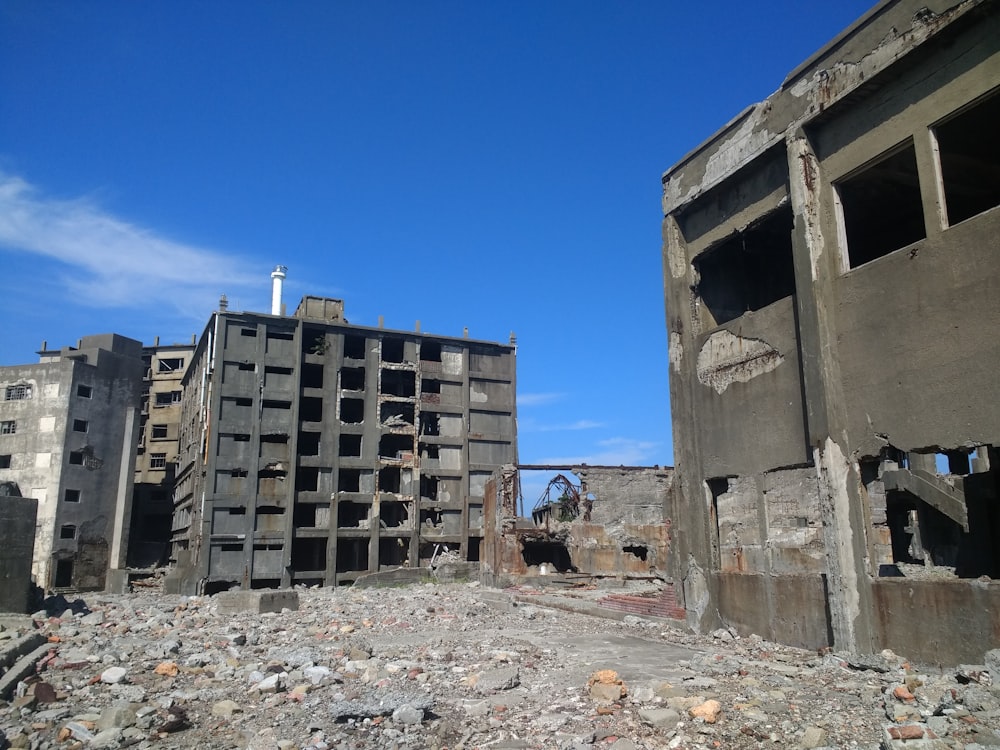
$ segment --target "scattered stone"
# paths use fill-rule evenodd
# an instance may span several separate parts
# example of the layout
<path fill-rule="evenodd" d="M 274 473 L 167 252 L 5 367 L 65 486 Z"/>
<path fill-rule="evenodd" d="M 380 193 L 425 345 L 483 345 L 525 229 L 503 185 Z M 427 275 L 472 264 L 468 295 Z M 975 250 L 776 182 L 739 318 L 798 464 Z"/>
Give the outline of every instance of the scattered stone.
<path fill-rule="evenodd" d="M 699 719 L 703 719 L 706 723 L 710 723 L 714 724 L 718 719 L 721 712 L 721 705 L 718 700 L 711 699 L 689 709 L 689 714 L 692 718 Z"/>
<path fill-rule="evenodd" d="M 681 715 L 675 710 L 668 708 L 644 708 L 639 710 L 639 716 L 642 721 L 655 727 L 662 729 L 673 729 L 681 719 Z"/>
<path fill-rule="evenodd" d="M 127 675 L 127 671 L 124 667 L 117 666 L 111 667 L 100 674 L 100 682 L 108 684 L 117 684 L 123 681 Z"/>

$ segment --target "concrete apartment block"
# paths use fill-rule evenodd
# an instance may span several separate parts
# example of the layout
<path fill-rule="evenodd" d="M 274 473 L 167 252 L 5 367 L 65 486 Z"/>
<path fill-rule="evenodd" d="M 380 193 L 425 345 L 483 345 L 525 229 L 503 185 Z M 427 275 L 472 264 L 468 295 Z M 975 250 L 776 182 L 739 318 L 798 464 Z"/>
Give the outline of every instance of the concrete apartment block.
<path fill-rule="evenodd" d="M 176 568 L 167 586 L 186 593 L 213 593 L 238 585 L 245 589 L 287 587 L 297 583 L 339 585 L 380 570 L 425 564 L 437 553 L 449 549 L 467 560 L 479 560 L 482 532 L 482 500 L 485 482 L 497 466 L 516 459 L 514 345 L 350 325 L 344 318 L 342 301 L 306 296 L 292 316 L 222 310 L 212 315 L 184 376 L 172 543 Z"/>
<path fill-rule="evenodd" d="M 663 254 L 676 469 L 670 568 L 682 585 L 689 623 L 703 631 L 724 624 L 796 645 L 870 652 L 888 647 L 933 663 L 977 662 L 1000 636 L 1000 408 L 997 383 L 1000 315 L 1000 139 L 1000 4 L 994 0 L 880 2 L 878 6 L 791 73 L 770 98 L 748 108 L 663 175 Z"/>
<path fill-rule="evenodd" d="M 38 364 L 0 367 L 0 482 L 12 482 L 22 496 L 35 498 L 38 504 L 32 572 L 36 583 L 46 589 L 84 590 L 104 588 L 109 570 L 124 567 L 128 536 L 134 460 L 138 431 L 138 404 L 141 369 L 141 343 L 115 334 L 85 336 L 76 346 L 53 351 L 43 347 Z"/>

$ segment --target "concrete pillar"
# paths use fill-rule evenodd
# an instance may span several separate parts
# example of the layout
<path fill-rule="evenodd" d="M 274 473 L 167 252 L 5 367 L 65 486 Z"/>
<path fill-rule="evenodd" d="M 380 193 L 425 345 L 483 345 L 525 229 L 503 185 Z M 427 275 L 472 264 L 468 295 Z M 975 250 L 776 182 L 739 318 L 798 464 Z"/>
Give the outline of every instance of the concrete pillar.
<path fill-rule="evenodd" d="M 38 501 L 31 498 L 11 497 L 0 497 L 0 612 L 27 613 L 29 608 L 32 562 Z"/>

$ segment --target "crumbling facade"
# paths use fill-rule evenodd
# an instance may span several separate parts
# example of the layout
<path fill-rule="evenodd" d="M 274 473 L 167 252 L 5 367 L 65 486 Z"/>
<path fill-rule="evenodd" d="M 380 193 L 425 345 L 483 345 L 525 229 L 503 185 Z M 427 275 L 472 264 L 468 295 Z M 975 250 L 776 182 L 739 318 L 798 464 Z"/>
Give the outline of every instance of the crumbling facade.
<path fill-rule="evenodd" d="M 350 325 L 344 318 L 342 301 L 305 296 L 293 316 L 225 311 L 213 314 L 186 370 L 181 411 L 180 454 L 174 499 L 172 546 L 177 566 L 168 586 L 187 592 L 286 586 L 298 583 L 333 585 L 348 583 L 365 574 L 401 566 L 419 567 L 446 550 L 465 560 L 478 561 L 482 536 L 484 486 L 495 467 L 516 459 L 515 392 L 515 346 Z"/>
<path fill-rule="evenodd" d="M 45 589 L 104 589 L 110 571 L 125 567 L 134 461 L 138 432 L 139 385 L 141 376 L 141 343 L 115 334 L 85 336 L 76 346 L 53 351 L 43 347 L 38 364 L 0 367 L 0 483 L 13 483 L 21 495 L 37 501 L 32 573 L 37 584 Z M 0 503 L 11 502 L 1 496 Z"/>
<path fill-rule="evenodd" d="M 197 343 L 161 345 L 158 339 L 152 345 L 143 348 L 142 358 L 144 367 L 140 406 L 140 429 L 136 455 L 133 496 L 128 552 L 128 565 L 133 568 L 142 568 L 164 563 L 169 559 L 173 506 L 173 490 L 177 459 L 181 418 L 182 382 Z"/>
<path fill-rule="evenodd" d="M 517 581 L 563 577 L 665 580 L 671 524 L 665 513 L 674 475 L 670 467 L 536 466 L 502 466 L 487 483 L 484 508 L 486 528 L 481 566 L 482 579 L 489 585 L 504 586 Z M 571 474 L 579 479 L 578 484 L 560 473 L 550 483 L 551 493 L 539 500 L 529 515 L 521 513 L 520 470 L 540 470 Z"/>
<path fill-rule="evenodd" d="M 770 98 L 747 109 L 663 176 L 663 254 L 677 484 L 671 568 L 682 581 L 690 624 L 704 630 L 724 623 L 790 643 L 867 652 L 888 647 L 934 662 L 976 661 L 1000 634 L 1000 462 L 1000 409 L 996 371 L 1000 361 L 1000 270 L 997 239 L 1000 234 L 1000 2 L 908 2 L 883 2 L 789 75 Z"/>

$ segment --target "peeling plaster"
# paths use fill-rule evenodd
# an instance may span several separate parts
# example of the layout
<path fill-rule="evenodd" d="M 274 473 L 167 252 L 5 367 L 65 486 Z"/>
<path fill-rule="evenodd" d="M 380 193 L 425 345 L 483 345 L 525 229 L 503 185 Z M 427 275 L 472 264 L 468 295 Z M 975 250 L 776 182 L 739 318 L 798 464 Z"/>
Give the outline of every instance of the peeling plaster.
<path fill-rule="evenodd" d="M 697 373 L 699 381 L 704 385 L 714 388 L 721 395 L 733 382 L 747 382 L 756 377 L 776 369 L 785 359 L 774 347 L 762 340 L 738 336 L 727 330 L 722 330 L 712 334 L 705 342 L 699 352 L 697 362 Z"/>
<path fill-rule="evenodd" d="M 672 279 L 682 279 L 686 275 L 687 269 L 686 255 L 680 231 L 676 221 L 671 220 L 666 223 L 666 230 L 665 245 L 668 266 Z"/>
<path fill-rule="evenodd" d="M 681 364 L 683 357 L 683 347 L 681 335 L 677 332 L 671 330 L 669 340 L 669 360 L 672 368 L 678 375 L 681 374 Z"/>

